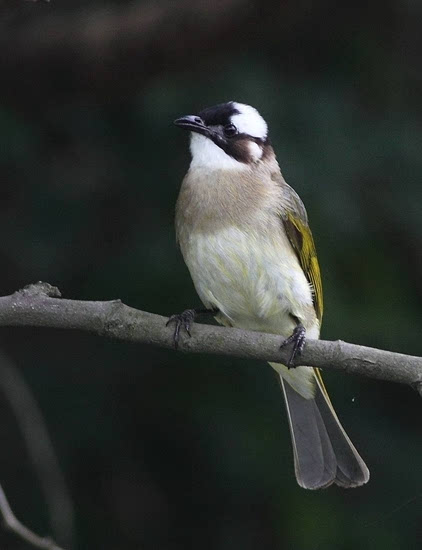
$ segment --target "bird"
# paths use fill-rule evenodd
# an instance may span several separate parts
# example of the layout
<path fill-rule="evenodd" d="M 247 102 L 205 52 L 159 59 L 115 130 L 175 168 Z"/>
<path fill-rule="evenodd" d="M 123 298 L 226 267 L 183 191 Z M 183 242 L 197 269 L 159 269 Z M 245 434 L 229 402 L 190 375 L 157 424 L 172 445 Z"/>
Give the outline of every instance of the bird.
<path fill-rule="evenodd" d="M 211 313 L 221 325 L 280 335 L 281 347 L 292 345 L 291 357 L 286 364 L 270 363 L 278 376 L 284 397 L 292 442 L 295 474 L 299 486 L 308 489 L 326 488 L 333 484 L 346 488 L 361 486 L 369 480 L 369 470 L 340 423 L 327 392 L 319 369 L 300 365 L 300 356 L 307 338 L 318 339 L 323 315 L 323 297 L 320 268 L 305 206 L 299 196 L 283 177 L 268 135 L 268 125 L 256 108 L 243 103 L 229 101 L 202 110 L 195 115 L 184 116 L 174 121 L 175 125 L 190 132 L 191 163 L 182 183 L 176 205 L 175 225 L 177 241 L 204 309 L 189 309 L 171 316 L 167 324 L 174 323 L 174 341 L 177 348 L 182 328 L 190 335 L 191 326 L 198 314 Z"/>

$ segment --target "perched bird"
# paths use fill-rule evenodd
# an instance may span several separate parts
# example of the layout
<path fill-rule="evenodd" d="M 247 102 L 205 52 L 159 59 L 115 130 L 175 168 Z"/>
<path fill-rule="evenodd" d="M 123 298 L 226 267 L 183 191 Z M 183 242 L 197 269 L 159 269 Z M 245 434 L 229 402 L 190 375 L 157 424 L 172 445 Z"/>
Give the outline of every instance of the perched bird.
<path fill-rule="evenodd" d="M 188 332 L 197 312 L 211 311 L 222 325 L 276 334 L 283 338 L 282 346 L 292 343 L 293 351 L 288 365 L 270 363 L 280 378 L 285 400 L 292 439 L 296 477 L 300 486 L 310 489 L 325 488 L 334 483 L 343 487 L 357 487 L 369 481 L 369 471 L 341 425 L 329 398 L 318 369 L 301 366 L 292 368 L 304 345 L 305 335 L 316 340 L 319 336 L 323 309 L 321 277 L 314 243 L 304 205 L 298 195 L 284 180 L 268 136 L 267 124 L 254 107 L 231 101 L 176 120 L 175 124 L 190 131 L 191 164 L 182 184 L 176 207 L 176 227 L 177 239 L 196 289 L 207 310 L 188 310 L 170 318 L 169 323 L 174 322 L 176 347 L 182 326 Z"/>

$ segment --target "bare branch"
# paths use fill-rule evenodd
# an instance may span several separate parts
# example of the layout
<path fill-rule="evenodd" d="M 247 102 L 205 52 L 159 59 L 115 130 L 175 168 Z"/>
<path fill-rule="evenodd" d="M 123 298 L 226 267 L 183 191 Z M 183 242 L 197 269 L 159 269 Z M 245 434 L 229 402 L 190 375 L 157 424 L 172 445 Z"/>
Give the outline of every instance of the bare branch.
<path fill-rule="evenodd" d="M 0 326 L 25 326 L 75 329 L 92 332 L 110 338 L 173 349 L 173 329 L 165 326 L 167 318 L 126 306 L 120 300 L 106 301 L 86 301 L 61 299 L 59 289 L 48 284 L 40 282 L 29 286 L 9 296 L 0 297 Z M 413 387 L 422 395 L 422 358 L 336 341 L 308 340 L 300 359 L 301 365 L 338 370 L 377 379 L 407 384 Z M 289 359 L 290 349 L 279 349 L 280 337 L 276 335 L 200 324 L 195 324 L 192 329 L 192 338 L 182 334 L 179 349 L 184 352 L 214 354 L 284 363 Z"/>
<path fill-rule="evenodd" d="M 0 351 L 0 387 L 14 414 L 25 443 L 27 451 L 41 485 L 49 512 L 52 529 L 56 538 L 69 547 L 73 547 L 74 513 L 72 501 L 52 443 L 40 409 L 20 371 L 6 355 Z"/>
<path fill-rule="evenodd" d="M 61 547 L 57 546 L 55 542 L 48 538 L 44 538 L 37 535 L 21 523 L 14 514 L 11 508 L 1 485 L 0 486 L 0 513 L 3 517 L 4 522 L 6 527 L 11 531 L 33 546 L 40 549 L 47 550 L 63 550 Z"/>

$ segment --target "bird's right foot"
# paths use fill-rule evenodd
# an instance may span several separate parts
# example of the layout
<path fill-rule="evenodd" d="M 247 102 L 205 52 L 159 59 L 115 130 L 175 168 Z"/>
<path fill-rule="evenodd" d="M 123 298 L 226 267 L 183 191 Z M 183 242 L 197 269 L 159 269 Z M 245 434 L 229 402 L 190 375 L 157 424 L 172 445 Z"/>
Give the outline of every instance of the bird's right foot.
<path fill-rule="evenodd" d="M 295 359 L 301 354 L 305 345 L 306 339 L 306 330 L 303 325 L 299 323 L 295 328 L 292 334 L 280 344 L 280 349 L 292 343 L 293 343 L 293 348 L 289 360 L 286 365 L 288 369 L 294 368 Z"/>
<path fill-rule="evenodd" d="M 210 309 L 188 309 L 179 314 L 175 314 L 171 315 L 166 324 L 167 327 L 170 323 L 175 323 L 175 326 L 173 338 L 175 349 L 178 349 L 181 328 L 183 327 L 187 334 L 191 337 L 190 329 L 197 316 L 203 314 L 216 315 L 220 311 L 216 308 L 212 308 Z"/>
<path fill-rule="evenodd" d="M 174 314 L 170 316 L 166 324 L 168 327 L 171 323 L 175 323 L 175 327 L 174 331 L 173 338 L 175 349 L 178 349 L 181 328 L 183 327 L 187 334 L 191 337 L 191 331 L 190 333 L 191 326 L 195 319 L 197 313 L 195 309 L 188 309 L 179 314 Z"/>

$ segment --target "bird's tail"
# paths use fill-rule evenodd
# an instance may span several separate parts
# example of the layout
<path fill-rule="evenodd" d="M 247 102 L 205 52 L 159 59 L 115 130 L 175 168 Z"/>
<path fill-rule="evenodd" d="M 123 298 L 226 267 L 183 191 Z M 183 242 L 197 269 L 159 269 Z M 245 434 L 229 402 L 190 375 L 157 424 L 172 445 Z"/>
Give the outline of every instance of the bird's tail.
<path fill-rule="evenodd" d="M 304 488 L 311 489 L 325 488 L 334 483 L 345 488 L 360 486 L 369 480 L 369 470 L 342 427 L 329 398 L 318 369 L 314 369 L 316 384 L 315 396 L 309 399 L 302 396 L 287 382 L 280 377 L 287 410 L 293 447 L 295 471 L 298 484 Z"/>

